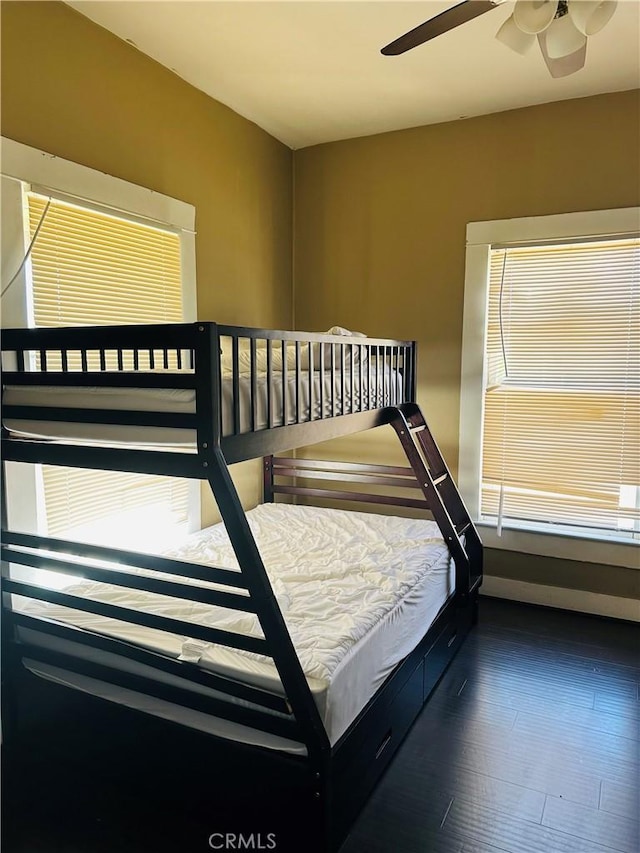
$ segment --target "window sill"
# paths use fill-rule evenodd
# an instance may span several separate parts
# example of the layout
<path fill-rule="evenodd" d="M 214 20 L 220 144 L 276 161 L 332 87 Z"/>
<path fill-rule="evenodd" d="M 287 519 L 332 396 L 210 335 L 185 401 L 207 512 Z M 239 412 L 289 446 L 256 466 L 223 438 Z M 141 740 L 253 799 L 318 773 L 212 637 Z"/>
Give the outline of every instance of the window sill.
<path fill-rule="evenodd" d="M 476 522 L 484 547 L 576 561 L 618 566 L 640 570 L 640 555 L 637 549 L 640 542 L 629 539 L 606 539 L 599 536 L 567 531 L 562 533 L 555 531 L 551 532 L 511 527 L 503 527 L 501 536 L 497 535 L 495 525 L 487 522 Z"/>

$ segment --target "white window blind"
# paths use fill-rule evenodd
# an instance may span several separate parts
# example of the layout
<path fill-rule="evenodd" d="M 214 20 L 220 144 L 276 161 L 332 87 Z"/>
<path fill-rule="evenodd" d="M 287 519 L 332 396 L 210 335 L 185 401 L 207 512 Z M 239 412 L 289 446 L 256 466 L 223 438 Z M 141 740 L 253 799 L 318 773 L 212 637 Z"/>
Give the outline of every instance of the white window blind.
<path fill-rule="evenodd" d="M 65 326 L 179 322 L 183 321 L 180 236 L 175 232 L 52 198 L 45 213 L 49 198 L 30 192 L 27 197 L 30 234 L 34 233 L 43 216 L 44 220 L 31 254 L 33 315 L 36 326 Z M 47 527 L 50 535 L 73 535 L 78 538 L 103 539 L 117 531 L 120 540 L 132 545 L 139 539 L 141 546 L 155 531 L 158 536 L 171 528 L 186 528 L 188 512 L 188 480 L 126 473 L 42 466 Z"/>
<path fill-rule="evenodd" d="M 491 249 L 481 487 L 481 518 L 507 523 L 511 521 L 538 528 L 565 525 L 630 536 L 640 532 L 640 241 L 636 238 Z"/>

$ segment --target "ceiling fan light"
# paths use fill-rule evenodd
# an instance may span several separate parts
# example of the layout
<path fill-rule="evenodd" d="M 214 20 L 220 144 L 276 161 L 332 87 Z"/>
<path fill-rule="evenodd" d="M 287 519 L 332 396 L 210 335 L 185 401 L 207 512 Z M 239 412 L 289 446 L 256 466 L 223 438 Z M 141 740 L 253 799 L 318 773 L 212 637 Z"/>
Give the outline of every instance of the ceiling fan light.
<path fill-rule="evenodd" d="M 546 48 L 548 55 L 551 59 L 557 59 L 569 56 L 582 48 L 586 41 L 587 37 L 576 27 L 568 15 L 554 20 L 544 33 L 546 44 Z"/>
<path fill-rule="evenodd" d="M 516 24 L 512 14 L 502 25 L 496 34 L 496 39 L 518 53 L 523 55 L 531 48 L 535 41 L 535 35 L 523 32 Z"/>
<path fill-rule="evenodd" d="M 554 78 L 558 78 L 570 75 L 578 71 L 585 65 L 586 57 L 587 40 L 585 39 L 584 43 L 581 48 L 569 55 L 558 58 L 553 58 L 548 55 L 546 40 L 547 32 L 538 34 L 538 40 L 543 57 L 550 74 Z"/>
<path fill-rule="evenodd" d="M 525 33 L 532 34 L 537 34 L 543 31 L 550 25 L 554 18 L 558 9 L 558 0 L 517 0 L 514 7 L 513 18 L 517 27 Z"/>
<path fill-rule="evenodd" d="M 568 12 L 576 28 L 586 36 L 592 35 L 600 31 L 608 22 L 614 13 L 617 5 L 617 0 L 569 0 L 568 7 Z"/>

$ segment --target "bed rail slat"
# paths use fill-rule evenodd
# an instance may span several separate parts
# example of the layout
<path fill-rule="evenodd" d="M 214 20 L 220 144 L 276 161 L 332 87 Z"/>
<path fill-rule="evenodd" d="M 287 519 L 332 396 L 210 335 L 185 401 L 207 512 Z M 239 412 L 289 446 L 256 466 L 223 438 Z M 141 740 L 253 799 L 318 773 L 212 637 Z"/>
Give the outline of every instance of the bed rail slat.
<path fill-rule="evenodd" d="M 392 363 L 392 348 L 385 346 L 384 349 L 384 380 L 386 388 L 385 395 L 385 405 L 391 405 L 391 376 L 390 372 Z"/>
<path fill-rule="evenodd" d="M 143 350 L 152 347 L 172 346 L 186 348 L 194 346 L 195 333 L 202 324 L 186 323 L 182 324 L 149 324 L 127 325 L 32 328 L 28 329 L 3 329 L 2 346 L 4 351 L 23 349 L 27 351 L 41 348 L 54 349 L 67 348 L 68 350 L 95 349 L 137 348 Z"/>
<path fill-rule="evenodd" d="M 394 366 L 395 372 L 394 376 L 393 385 L 394 390 L 392 404 L 396 405 L 401 402 L 399 399 L 399 392 L 397 376 L 398 376 L 400 369 L 400 347 L 394 347 L 395 355 L 395 359 Z"/>
<path fill-rule="evenodd" d="M 274 426 L 273 417 L 273 374 L 272 351 L 272 346 L 270 342 L 267 342 L 266 354 L 267 364 L 266 406 L 267 414 L 266 420 L 268 429 L 270 429 Z"/>
<path fill-rule="evenodd" d="M 3 541 L 8 544 L 38 550 L 61 552 L 74 556 L 105 560 L 139 568 L 222 584 L 233 588 L 246 589 L 247 585 L 241 572 L 137 552 L 116 549 L 50 537 L 44 537 L 10 531 L 3 532 Z"/>
<path fill-rule="evenodd" d="M 407 370 L 407 377 L 406 400 L 415 400 L 417 376 L 416 377 L 417 361 L 417 345 L 414 344 L 413 357 L 409 359 L 409 364 Z"/>
<path fill-rule="evenodd" d="M 331 343 L 330 346 L 330 384 L 331 406 L 331 413 L 332 417 L 336 417 L 336 396 L 335 392 L 336 378 L 335 351 L 335 344 Z"/>
<path fill-rule="evenodd" d="M 116 619 L 129 623 L 208 642 L 216 643 L 231 648 L 271 656 L 266 640 L 188 622 L 102 602 L 98 602 L 76 595 L 42 588 L 30 583 L 4 579 L 2 591 L 47 602 L 53 604 L 79 610 L 97 615 Z"/>
<path fill-rule="evenodd" d="M 284 427 L 288 422 L 288 374 L 287 351 L 287 346 L 284 340 L 281 343 L 282 375 L 282 418 L 281 423 Z"/>
<path fill-rule="evenodd" d="M 239 374 L 239 341 L 235 336 L 232 340 L 232 401 L 233 423 L 233 433 L 237 435 L 240 431 L 240 397 Z"/>
<path fill-rule="evenodd" d="M 360 471 L 364 473 L 380 474 L 384 473 L 416 479 L 413 469 L 407 466 L 398 466 L 382 465 L 371 463 L 361 463 L 311 459 L 282 456 L 272 456 L 274 472 L 282 466 L 304 470 L 311 469 L 319 469 L 331 471 L 343 471 L 347 472 Z"/>
<path fill-rule="evenodd" d="M 130 643 L 124 640 L 93 633 L 77 626 L 71 626 L 16 612 L 12 616 L 13 621 L 17 626 L 47 634 L 61 639 L 82 644 L 111 654 L 122 655 L 139 663 L 218 691 L 284 714 L 290 714 L 290 707 L 283 696 L 201 668 L 197 665 L 186 661 L 180 661 Z"/>
<path fill-rule="evenodd" d="M 26 659 L 60 667 L 69 671 L 131 690 L 144 696 L 150 696 L 209 715 L 221 718 L 257 729 L 299 741 L 302 735 L 300 727 L 293 718 L 284 718 L 262 713 L 260 711 L 148 678 L 136 673 L 131 673 L 110 667 L 103 664 L 78 658 L 61 652 L 24 643 L 23 654 Z"/>
<path fill-rule="evenodd" d="M 344 501 L 363 502 L 372 504 L 401 506 L 424 510 L 429 508 L 424 500 L 415 499 L 396 496 L 353 492 L 336 489 L 316 489 L 308 487 L 288 486 L 281 485 L 272 487 L 274 493 L 331 499 Z"/>
<path fill-rule="evenodd" d="M 364 394 L 363 371 L 364 348 L 360 343 L 358 346 L 358 352 L 359 362 L 358 369 L 359 401 L 358 411 L 363 411 L 364 405 Z"/>
<path fill-rule="evenodd" d="M 301 368 L 301 342 L 296 340 L 295 347 L 295 361 L 296 379 L 295 402 L 295 422 L 300 424 L 301 418 Z"/>
<path fill-rule="evenodd" d="M 361 484 L 382 485 L 400 488 L 420 488 L 414 475 L 413 479 L 387 476 L 376 476 L 371 474 L 354 472 L 349 473 L 310 469 L 304 470 L 295 467 L 289 468 L 278 466 L 276 470 L 274 466 L 274 474 L 283 477 L 300 477 L 298 478 L 329 480 L 341 482 L 351 482 Z M 273 486 L 273 491 L 278 492 L 278 486 Z"/>
<path fill-rule="evenodd" d="M 26 551 L 18 551 L 14 547 L 3 545 L 1 549 L 4 559 L 14 564 L 58 572 L 130 589 L 145 591 L 191 601 L 214 605 L 229 609 L 255 613 L 256 609 L 250 597 L 202 587 L 190 584 L 181 584 L 161 578 L 152 578 L 139 574 L 133 574 L 116 569 L 105 569 Z"/>
<path fill-rule="evenodd" d="M 250 339 L 250 368 L 251 376 L 250 387 L 251 409 L 251 430 L 256 430 L 258 422 L 258 415 L 257 408 L 258 402 L 257 379 L 257 369 L 256 371 L 257 356 L 256 349 L 257 345 L 255 339 Z"/>
<path fill-rule="evenodd" d="M 45 407 L 9 405 L 4 405 L 3 414 L 5 418 L 81 423 L 134 425 L 169 428 L 197 429 L 197 416 L 193 413 L 185 413 L 157 412 L 122 410 L 65 408 L 61 407 Z"/>
<path fill-rule="evenodd" d="M 208 475 L 196 453 L 178 453 L 171 451 L 164 451 L 85 446 L 42 441 L 11 438 L 3 443 L 4 460 L 11 461 L 58 465 L 96 470 L 112 470 L 198 479 L 206 479 Z"/>
<path fill-rule="evenodd" d="M 4 381 L 6 385 L 45 386 L 84 387 L 90 386 L 103 387 L 110 387 L 178 389 L 194 389 L 196 385 L 195 374 L 190 373 L 179 374 L 175 373 L 153 373 L 142 371 L 135 373 L 121 373 L 116 371 L 94 372 L 81 372 L 75 371 L 67 373 L 57 372 L 25 371 L 4 371 Z"/>
<path fill-rule="evenodd" d="M 309 394 L 309 407 L 308 420 L 313 422 L 314 418 L 315 397 L 314 390 L 314 362 L 313 345 L 311 341 L 307 342 L 308 354 L 308 372 Z"/>
<path fill-rule="evenodd" d="M 325 358 L 324 345 L 321 343 L 319 354 L 319 368 L 318 372 L 319 378 L 319 401 L 320 417 L 322 420 L 325 416 L 325 391 L 324 387 L 325 369 Z"/>

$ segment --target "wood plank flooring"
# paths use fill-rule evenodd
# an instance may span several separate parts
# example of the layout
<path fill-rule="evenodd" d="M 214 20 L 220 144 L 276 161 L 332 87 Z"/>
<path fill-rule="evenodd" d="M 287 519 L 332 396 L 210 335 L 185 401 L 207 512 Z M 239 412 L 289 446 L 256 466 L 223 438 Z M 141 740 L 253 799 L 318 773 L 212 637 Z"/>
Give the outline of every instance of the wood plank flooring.
<path fill-rule="evenodd" d="M 498 853 L 604 853 L 612 850 L 630 853 L 640 852 L 638 824 L 640 632 L 637 626 L 491 599 L 481 599 L 480 622 L 443 678 L 360 817 L 340 853 Z"/>
<path fill-rule="evenodd" d="M 637 626 L 542 608 L 482 598 L 479 625 L 467 639 L 363 811 L 339 853 L 639 853 L 638 819 L 640 632 Z M 65 716 L 61 716 L 57 743 L 33 740 L 32 748 L 15 762 L 11 755 L 3 757 L 3 853 L 207 853 L 209 834 L 220 829 L 246 832 L 275 829 L 267 791 L 252 789 L 247 768 L 234 764 L 246 804 L 260 799 L 262 809 L 250 827 L 225 809 L 202 780 L 221 780 L 230 773 L 204 755 L 193 756 L 189 749 L 158 742 L 156 749 L 140 749 L 140 754 L 156 757 L 144 766 L 132 759 L 143 736 L 153 745 L 156 731 L 150 722 L 141 736 L 120 732 L 121 745 L 113 749 L 113 732 L 84 746 L 76 756 L 64 756 L 59 747 L 65 742 Z M 276 852 L 305 853 L 304 830 L 293 847 L 276 844 Z M 98 728 L 111 726 L 112 717 L 97 704 Z"/>

